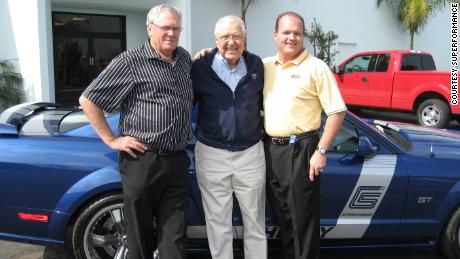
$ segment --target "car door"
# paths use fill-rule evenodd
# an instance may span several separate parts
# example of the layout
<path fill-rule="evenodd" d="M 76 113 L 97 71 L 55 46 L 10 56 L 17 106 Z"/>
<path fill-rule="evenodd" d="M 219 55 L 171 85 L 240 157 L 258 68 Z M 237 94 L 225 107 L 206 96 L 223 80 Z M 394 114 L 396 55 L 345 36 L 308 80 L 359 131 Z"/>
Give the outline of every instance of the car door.
<path fill-rule="evenodd" d="M 390 238 L 395 235 L 400 223 L 407 187 L 408 176 L 405 168 L 396 155 L 392 153 L 374 137 L 369 135 L 354 124 L 352 120 L 345 120 L 341 130 L 330 149 L 327 160 L 327 166 L 321 176 L 321 231 L 322 245 L 335 244 L 339 242 L 347 242 L 358 239 L 363 243 L 368 239 L 381 239 Z M 360 137 L 367 137 L 377 149 L 376 154 L 365 158 L 358 154 L 358 144 Z"/>
<path fill-rule="evenodd" d="M 364 54 L 352 58 L 345 63 L 341 68 L 341 74 L 336 75 L 336 79 L 340 88 L 343 97 L 345 101 L 348 105 L 363 106 L 367 106 L 369 103 L 369 89 L 368 70 L 371 63 L 371 59 L 375 56 L 371 54 Z"/>
<path fill-rule="evenodd" d="M 368 92 L 369 96 L 369 106 L 375 107 L 386 108 L 391 107 L 391 102 L 393 83 L 393 69 L 394 57 L 391 57 L 390 53 L 381 53 L 376 55 L 375 62 L 372 62 L 368 70 L 367 76 L 368 80 L 369 88 Z"/>

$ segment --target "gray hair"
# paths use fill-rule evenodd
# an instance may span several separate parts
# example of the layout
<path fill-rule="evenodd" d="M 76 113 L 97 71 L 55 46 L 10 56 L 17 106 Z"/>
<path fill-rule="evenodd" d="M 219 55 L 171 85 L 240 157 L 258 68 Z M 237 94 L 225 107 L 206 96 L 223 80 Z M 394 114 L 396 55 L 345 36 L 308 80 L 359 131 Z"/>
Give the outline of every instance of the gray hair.
<path fill-rule="evenodd" d="M 216 37 L 220 36 L 217 34 L 220 32 L 221 28 L 225 22 L 236 22 L 240 25 L 243 35 L 246 36 L 246 27 L 244 22 L 240 17 L 232 15 L 228 15 L 230 16 L 225 16 L 221 18 L 216 22 L 215 29 L 215 35 Z"/>
<path fill-rule="evenodd" d="M 181 24 L 182 24 L 182 15 L 180 11 L 176 8 L 173 6 L 165 4 L 160 4 L 151 8 L 147 15 L 146 24 L 147 25 L 152 23 L 154 24 L 158 24 L 160 14 L 165 11 L 170 11 L 168 12 L 174 13 L 178 16 Z"/>

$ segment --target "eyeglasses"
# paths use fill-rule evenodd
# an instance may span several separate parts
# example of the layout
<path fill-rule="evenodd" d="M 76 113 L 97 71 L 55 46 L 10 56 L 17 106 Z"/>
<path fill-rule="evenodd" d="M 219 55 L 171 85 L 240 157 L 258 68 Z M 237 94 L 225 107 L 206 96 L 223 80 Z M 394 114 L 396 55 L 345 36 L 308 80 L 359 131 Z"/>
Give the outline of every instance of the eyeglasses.
<path fill-rule="evenodd" d="M 173 33 L 177 33 L 182 31 L 182 27 L 166 26 L 160 26 L 156 24 L 153 23 L 151 23 L 162 31 L 165 32 L 172 31 Z"/>
<path fill-rule="evenodd" d="M 241 41 L 243 38 L 243 36 L 238 34 L 226 34 L 224 35 L 220 35 L 218 38 L 226 42 L 231 41 L 229 40 L 237 41 Z"/>

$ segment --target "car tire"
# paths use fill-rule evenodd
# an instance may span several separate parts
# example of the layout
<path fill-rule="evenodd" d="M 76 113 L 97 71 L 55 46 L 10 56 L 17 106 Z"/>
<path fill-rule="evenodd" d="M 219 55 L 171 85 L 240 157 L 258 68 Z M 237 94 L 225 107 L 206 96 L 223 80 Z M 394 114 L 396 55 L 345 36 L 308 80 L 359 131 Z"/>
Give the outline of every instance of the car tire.
<path fill-rule="evenodd" d="M 443 253 L 450 259 L 460 259 L 460 240 L 459 236 L 460 232 L 460 207 L 457 207 L 451 216 L 444 229 L 440 238 L 440 247 Z"/>
<path fill-rule="evenodd" d="M 127 237 L 125 228 L 123 208 L 124 207 L 122 194 L 108 194 L 94 200 L 88 205 L 78 217 L 73 228 L 72 235 L 72 247 L 75 258 L 80 259 L 101 259 L 110 258 L 123 259 L 127 258 L 128 251 L 127 244 Z M 157 249 L 153 255 L 154 259 L 159 259 L 159 253 Z"/>
<path fill-rule="evenodd" d="M 418 107 L 416 112 L 417 114 L 417 120 L 420 125 L 425 126 L 439 128 L 444 128 L 450 120 L 450 110 L 448 104 L 442 100 L 438 99 L 427 99 L 421 103 Z"/>
<path fill-rule="evenodd" d="M 124 253 L 120 258 L 125 258 L 127 253 L 126 232 L 123 225 L 123 199 L 121 194 L 111 194 L 96 199 L 88 205 L 78 217 L 75 223 L 72 234 L 72 245 L 75 258 L 81 259 L 104 258 L 113 258 L 120 253 Z"/>

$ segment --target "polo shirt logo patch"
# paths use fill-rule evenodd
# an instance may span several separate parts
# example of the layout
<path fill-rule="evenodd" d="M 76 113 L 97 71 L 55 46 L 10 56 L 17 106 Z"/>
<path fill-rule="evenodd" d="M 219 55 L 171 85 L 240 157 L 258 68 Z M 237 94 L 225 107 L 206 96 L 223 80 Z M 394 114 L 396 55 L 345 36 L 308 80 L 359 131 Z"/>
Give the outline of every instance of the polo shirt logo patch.
<path fill-rule="evenodd" d="M 255 80 L 257 76 L 257 74 L 256 73 L 252 73 L 251 76 L 252 79 Z"/>
<path fill-rule="evenodd" d="M 300 77 L 300 75 L 294 74 L 292 74 L 291 77 L 293 79 L 299 79 Z"/>

